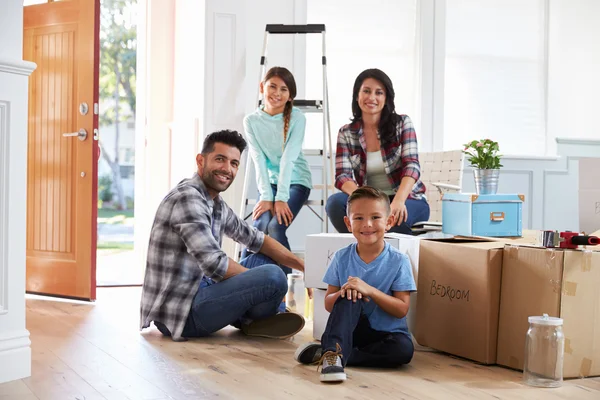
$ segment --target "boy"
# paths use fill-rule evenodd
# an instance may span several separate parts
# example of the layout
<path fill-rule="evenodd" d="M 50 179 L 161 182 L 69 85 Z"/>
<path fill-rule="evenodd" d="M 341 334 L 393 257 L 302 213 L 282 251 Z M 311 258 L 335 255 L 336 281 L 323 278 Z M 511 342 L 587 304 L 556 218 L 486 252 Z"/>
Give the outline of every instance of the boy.
<path fill-rule="evenodd" d="M 295 353 L 295 360 L 304 364 L 322 362 L 320 380 L 324 382 L 334 382 L 346 380 L 344 365 L 382 367 L 393 367 L 409 363 L 413 357 L 414 348 L 405 318 L 409 308 L 410 292 L 416 290 L 409 258 L 384 241 L 384 234 L 391 227 L 392 221 L 388 196 L 378 189 L 363 185 L 349 196 L 347 204 L 347 215 L 344 219 L 349 231 L 355 236 L 357 242 L 337 251 L 323 279 L 328 285 L 324 307 L 331 313 L 320 343 L 309 343 L 302 346 Z"/>

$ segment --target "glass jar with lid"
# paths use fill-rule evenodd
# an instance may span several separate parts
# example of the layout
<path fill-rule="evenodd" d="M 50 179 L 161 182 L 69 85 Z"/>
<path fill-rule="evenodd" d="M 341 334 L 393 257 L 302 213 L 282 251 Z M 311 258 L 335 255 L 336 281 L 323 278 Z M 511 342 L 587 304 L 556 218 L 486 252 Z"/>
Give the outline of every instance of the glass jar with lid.
<path fill-rule="evenodd" d="M 526 384 L 539 387 L 558 387 L 562 385 L 563 377 L 564 337 L 562 328 L 563 322 L 562 318 L 549 317 L 547 313 L 542 316 L 531 316 L 528 318 L 529 326 L 526 337 L 523 379 Z"/>

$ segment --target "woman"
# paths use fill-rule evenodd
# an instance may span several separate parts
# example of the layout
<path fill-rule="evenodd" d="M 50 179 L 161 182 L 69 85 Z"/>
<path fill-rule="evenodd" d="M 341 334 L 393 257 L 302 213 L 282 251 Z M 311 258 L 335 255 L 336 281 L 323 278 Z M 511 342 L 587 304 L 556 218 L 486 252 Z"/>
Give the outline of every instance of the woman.
<path fill-rule="evenodd" d="M 338 134 L 336 154 L 336 175 L 335 186 L 343 192 L 334 194 L 327 201 L 326 210 L 330 220 L 339 233 L 348 233 L 344 219 L 346 215 L 346 203 L 350 194 L 360 186 L 367 185 L 375 187 L 385 192 L 390 198 L 393 221 L 391 232 L 412 233 L 410 228 L 415 222 L 428 221 L 430 210 L 425 197 L 425 187 L 420 180 L 420 170 L 417 141 L 413 125 L 408 115 L 396 115 L 394 101 L 395 94 L 390 78 L 380 69 L 368 69 L 359 74 L 354 83 L 352 106 L 353 117 L 351 123 L 342 127 Z"/>
<path fill-rule="evenodd" d="M 312 187 L 310 169 L 302 151 L 306 121 L 304 114 L 297 108 L 292 106 L 296 93 L 296 84 L 292 73 L 284 67 L 273 67 L 267 73 L 260 85 L 260 91 L 263 95 L 263 104 L 255 111 L 244 118 L 244 128 L 251 157 L 255 166 L 259 196 L 259 200 L 255 206 L 252 215 L 255 227 L 269 235 L 290 250 L 290 247 L 286 232 L 308 198 Z M 286 275 L 292 271 L 289 267 L 281 266 Z M 247 256 L 247 251 L 243 250 L 242 259 Z"/>

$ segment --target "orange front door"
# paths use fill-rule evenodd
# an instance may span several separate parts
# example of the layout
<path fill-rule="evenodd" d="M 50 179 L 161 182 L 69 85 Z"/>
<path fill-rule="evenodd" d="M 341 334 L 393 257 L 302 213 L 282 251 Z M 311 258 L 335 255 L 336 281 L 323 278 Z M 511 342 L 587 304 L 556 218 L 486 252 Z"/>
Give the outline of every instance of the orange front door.
<path fill-rule="evenodd" d="M 94 106 L 98 102 L 99 42 L 99 0 L 64 0 L 56 2 L 24 7 L 24 59 L 35 62 L 37 66 L 29 81 L 27 228 L 27 277 L 26 290 L 30 292 L 93 300 L 96 296 L 95 270 L 96 256 L 97 180 L 97 154 L 98 144 L 93 135 L 99 121 Z M 81 136 L 76 133 L 85 131 L 87 137 Z"/>

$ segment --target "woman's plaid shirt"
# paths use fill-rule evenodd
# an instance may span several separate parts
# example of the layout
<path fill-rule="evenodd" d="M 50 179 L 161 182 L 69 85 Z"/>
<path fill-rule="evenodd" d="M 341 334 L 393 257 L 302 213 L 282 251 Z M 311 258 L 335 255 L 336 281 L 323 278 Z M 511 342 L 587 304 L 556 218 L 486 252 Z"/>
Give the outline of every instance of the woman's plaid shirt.
<path fill-rule="evenodd" d="M 386 173 L 395 193 L 403 177 L 408 176 L 416 180 L 409 197 L 413 199 L 421 199 L 425 197 L 426 186 L 420 181 L 420 166 L 418 156 L 418 148 L 416 135 L 411 119 L 406 115 L 400 115 L 396 127 L 396 138 L 381 147 L 382 156 Z M 336 175 L 335 186 L 341 190 L 342 185 L 348 181 L 354 181 L 359 186 L 367 185 L 366 178 L 366 145 L 361 121 L 355 123 L 346 125 L 341 128 L 338 134 L 336 154 Z"/>

